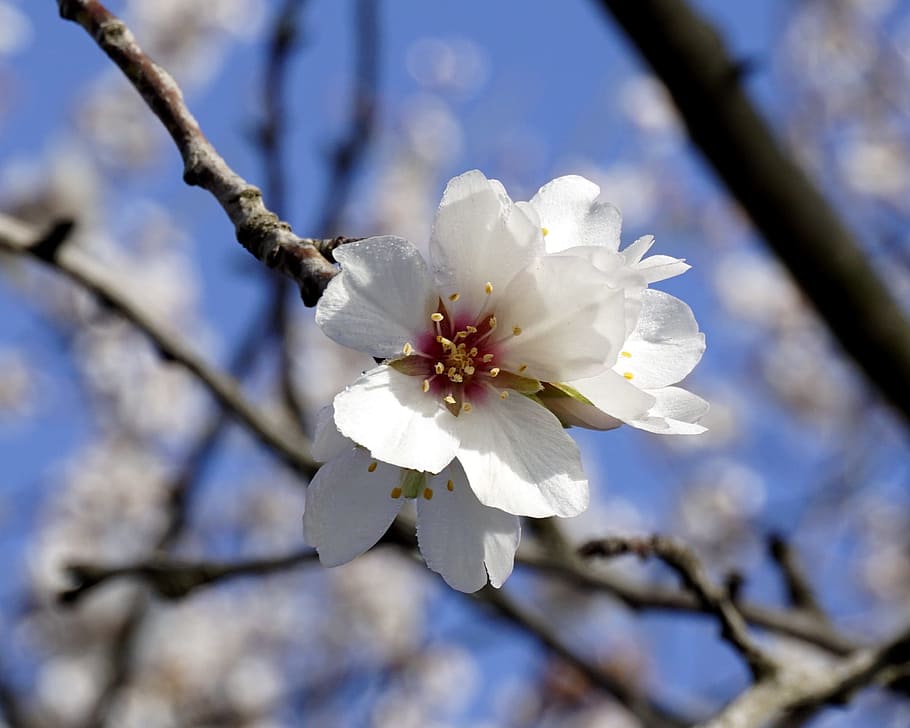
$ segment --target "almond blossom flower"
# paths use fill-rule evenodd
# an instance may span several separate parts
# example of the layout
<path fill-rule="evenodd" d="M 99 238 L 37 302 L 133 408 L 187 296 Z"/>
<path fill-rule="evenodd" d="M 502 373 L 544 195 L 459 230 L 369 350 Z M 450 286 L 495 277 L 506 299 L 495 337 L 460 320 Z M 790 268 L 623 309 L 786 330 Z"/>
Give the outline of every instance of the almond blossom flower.
<path fill-rule="evenodd" d="M 327 567 L 346 563 L 372 547 L 386 531 L 407 500 L 416 500 L 418 545 L 428 567 L 440 574 L 451 587 L 466 592 L 475 592 L 489 582 L 498 589 L 511 573 L 520 535 L 520 524 L 517 516 L 482 505 L 468 484 L 464 471 L 457 461 L 453 461 L 436 475 L 401 468 L 375 460 L 368 451 L 338 433 L 332 420 L 331 407 L 320 413 L 313 456 L 326 461 L 308 486 L 304 525 L 305 540 L 317 549 L 321 563 Z"/>
<path fill-rule="evenodd" d="M 613 286 L 623 288 L 626 301 L 626 333 L 622 347 L 596 376 L 547 385 L 538 397 L 567 425 L 577 425 L 594 429 L 611 429 L 625 422 L 637 428 L 664 434 L 698 434 L 706 429 L 696 423 L 709 406 L 703 399 L 675 385 L 693 370 L 704 352 L 705 342 L 690 308 L 683 301 L 660 291 L 646 289 L 649 284 L 678 275 L 690 268 L 684 261 L 660 254 L 643 258 L 654 242 L 653 236 L 644 236 L 620 252 L 621 213 L 612 205 L 598 201 L 601 188 L 581 176 L 564 176 L 543 186 L 529 203 L 541 225 L 549 255 L 583 257 L 608 276 Z"/>
<path fill-rule="evenodd" d="M 395 237 L 371 238 L 341 247 L 334 253 L 343 270 L 331 282 L 318 304 L 316 321 L 331 339 L 384 360 L 334 398 L 334 420 L 339 432 L 368 450 L 375 460 L 422 473 L 439 474 L 456 458 L 480 504 L 515 514 L 537 517 L 577 515 L 588 505 L 588 489 L 577 447 L 554 415 L 533 397 L 548 382 L 568 382 L 602 374 L 606 362 L 615 362 L 626 334 L 624 293 L 611 276 L 580 256 L 547 256 L 538 215 L 525 203 L 513 204 L 500 183 L 474 170 L 450 180 L 438 209 L 431 237 L 429 265 L 409 242 Z"/>

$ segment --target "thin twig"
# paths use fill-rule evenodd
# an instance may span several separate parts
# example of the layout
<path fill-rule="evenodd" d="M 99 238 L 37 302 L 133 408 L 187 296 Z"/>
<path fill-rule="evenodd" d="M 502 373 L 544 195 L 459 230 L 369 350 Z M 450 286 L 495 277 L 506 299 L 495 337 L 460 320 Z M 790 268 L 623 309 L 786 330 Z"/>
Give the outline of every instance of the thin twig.
<path fill-rule="evenodd" d="M 245 398 L 238 383 L 231 377 L 208 364 L 180 337 L 149 315 L 142 305 L 125 292 L 108 270 L 74 246 L 57 245 L 51 255 L 43 243 L 48 236 L 39 235 L 29 226 L 0 214 L 0 248 L 11 252 L 36 256 L 93 294 L 144 332 L 164 355 L 192 372 L 226 410 L 232 413 L 257 439 L 276 453 L 295 471 L 309 477 L 316 468 L 309 456 L 309 444 L 303 434 L 296 431 L 290 421 L 281 427 Z M 35 251 L 31 248 L 36 242 L 40 245 Z"/>
<path fill-rule="evenodd" d="M 337 270 L 315 247 L 314 240 L 297 236 L 287 224 L 265 206 L 260 190 L 238 175 L 217 152 L 204 135 L 197 121 L 187 107 L 179 87 L 170 75 L 146 56 L 125 24 L 97 0 L 58 0 L 60 16 L 80 24 L 124 74 L 163 124 L 177 146 L 184 163 L 183 179 L 188 184 L 202 187 L 215 197 L 234 225 L 237 240 L 262 263 L 290 278 L 299 285 L 302 298 L 307 305 L 314 305 Z"/>
<path fill-rule="evenodd" d="M 692 137 L 769 244 L 788 269 L 840 343 L 886 400 L 910 423 L 910 325 L 904 311 L 869 262 L 869 258 L 820 192 L 783 146 L 749 100 L 741 83 L 744 65 L 733 60 L 724 47 L 721 36 L 683 0 L 600 0 L 600 5 L 609 11 L 669 90 Z"/>
<path fill-rule="evenodd" d="M 768 550 L 770 555 L 779 568 L 785 581 L 790 604 L 796 608 L 810 613 L 818 619 L 827 622 L 828 617 L 818 601 L 811 585 L 800 567 L 795 554 L 789 543 L 780 534 L 772 534 L 768 540 Z"/>
<path fill-rule="evenodd" d="M 199 587 L 243 576 L 264 575 L 293 568 L 316 560 L 316 551 L 308 548 L 287 555 L 237 562 L 195 561 L 174 559 L 163 556 L 117 567 L 105 567 L 87 563 L 75 563 L 68 565 L 67 572 L 74 581 L 74 586 L 60 594 L 60 601 L 72 605 L 83 597 L 88 591 L 112 578 L 133 577 L 145 582 L 160 596 L 170 599 L 180 599 Z"/>
<path fill-rule="evenodd" d="M 776 672 L 779 666 L 750 638 L 745 620 L 729 599 L 726 591 L 712 583 L 700 561 L 689 548 L 669 538 L 655 535 L 643 538 L 627 538 L 617 537 L 588 542 L 578 550 L 583 557 L 600 557 L 609 558 L 630 553 L 643 557 L 656 557 L 676 572 L 685 587 L 692 592 L 703 607 L 717 617 L 722 627 L 722 636 L 746 661 L 756 681 L 763 680 Z"/>
<path fill-rule="evenodd" d="M 580 671 L 590 682 L 604 690 L 631 713 L 640 719 L 644 725 L 655 728 L 679 728 L 692 722 L 676 716 L 666 709 L 650 700 L 630 686 L 582 657 L 559 638 L 548 623 L 524 609 L 504 592 L 487 585 L 475 597 L 496 609 L 499 614 L 530 634 L 552 652 Z"/>

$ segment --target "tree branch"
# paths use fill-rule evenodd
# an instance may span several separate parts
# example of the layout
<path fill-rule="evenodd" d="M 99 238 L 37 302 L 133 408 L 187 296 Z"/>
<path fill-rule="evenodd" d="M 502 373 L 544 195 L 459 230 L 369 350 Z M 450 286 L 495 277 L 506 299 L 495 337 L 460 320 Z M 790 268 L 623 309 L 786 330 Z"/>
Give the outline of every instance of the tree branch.
<path fill-rule="evenodd" d="M 58 223 L 48 235 L 41 236 L 29 226 L 0 213 L 0 249 L 19 254 L 28 254 L 40 259 L 92 293 L 143 331 L 166 357 L 180 364 L 193 373 L 223 407 L 230 412 L 261 442 L 276 453 L 294 470 L 308 477 L 315 471 L 315 465 L 309 456 L 309 441 L 290 423 L 279 426 L 245 398 L 236 380 L 212 367 L 193 351 L 184 340 L 156 321 L 112 279 L 109 271 L 75 247 L 62 245 L 62 241 L 55 242 L 51 253 L 46 240 L 71 223 Z"/>
<path fill-rule="evenodd" d="M 609 11 L 669 90 L 695 142 L 797 282 L 840 343 L 884 397 L 910 423 L 910 325 L 902 309 L 868 261 L 868 257 L 818 190 L 788 153 L 750 102 L 741 85 L 742 67 L 729 56 L 718 33 L 682 0 L 600 0 L 600 5 Z"/>
<path fill-rule="evenodd" d="M 805 717 L 827 705 L 845 702 L 855 692 L 874 683 L 887 683 L 896 666 L 905 666 L 910 658 L 910 628 L 874 649 L 864 649 L 829 665 L 809 667 L 798 663 L 787 666 L 775 675 L 756 684 L 738 696 L 712 719 L 704 724 L 702 728 L 743 728 L 749 726 L 766 726 L 779 719 L 794 716 Z"/>
<path fill-rule="evenodd" d="M 318 241 L 296 236 L 289 226 L 265 206 L 260 190 L 246 181 L 229 166 L 205 137 L 197 121 L 187 107 L 179 87 L 171 76 L 147 57 L 126 25 L 97 0 L 58 0 L 60 16 L 80 24 L 120 69 L 163 124 L 177 146 L 184 163 L 183 179 L 188 184 L 202 187 L 215 197 L 234 225 L 237 240 L 262 263 L 290 278 L 299 285 L 302 298 L 307 305 L 314 305 L 329 281 L 338 272 L 314 244 Z"/>
<path fill-rule="evenodd" d="M 671 539 L 657 535 L 645 538 L 611 538 L 588 542 L 578 550 L 583 557 L 597 556 L 607 558 L 630 553 L 643 558 L 651 556 L 658 558 L 677 573 L 685 587 L 692 592 L 705 610 L 715 615 L 722 626 L 722 636 L 746 661 L 756 682 L 772 676 L 778 669 L 776 663 L 758 647 L 749 635 L 745 621 L 729 599 L 726 592 L 712 583 L 700 562 L 692 551 L 683 545 Z"/>
<path fill-rule="evenodd" d="M 170 599 L 178 599 L 186 596 L 192 591 L 202 586 L 242 576 L 263 575 L 290 569 L 302 564 L 313 562 L 317 557 L 315 550 L 307 548 L 284 556 L 237 562 L 194 561 L 167 558 L 163 556 L 153 557 L 146 560 L 118 567 L 107 567 L 84 563 L 68 564 L 67 571 L 75 583 L 73 587 L 61 593 L 59 597 L 62 603 L 74 604 L 93 588 L 112 578 L 133 577 L 145 582 L 160 596 Z"/>

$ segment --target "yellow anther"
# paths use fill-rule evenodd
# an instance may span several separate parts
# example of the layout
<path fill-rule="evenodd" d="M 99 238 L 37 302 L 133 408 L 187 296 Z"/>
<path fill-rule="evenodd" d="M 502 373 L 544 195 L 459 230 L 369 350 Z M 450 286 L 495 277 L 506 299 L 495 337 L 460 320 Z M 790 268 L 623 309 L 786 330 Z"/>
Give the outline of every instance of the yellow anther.
<path fill-rule="evenodd" d="M 632 356 L 632 354 L 630 352 L 626 351 L 622 351 L 621 350 L 620 355 L 626 358 L 631 358 Z"/>
<path fill-rule="evenodd" d="M 432 499 L 433 495 L 433 489 L 426 487 L 423 492 L 423 497 L 428 501 Z"/>
<path fill-rule="evenodd" d="M 422 391 L 425 393 L 429 391 L 430 387 L 430 383 L 429 379 L 424 379 L 422 385 Z"/>
<path fill-rule="evenodd" d="M 486 294 L 488 295 L 492 294 L 493 290 L 493 286 L 491 282 L 487 281 L 484 288 Z"/>
<path fill-rule="evenodd" d="M 472 406 L 470 403 L 466 402 L 462 404 L 462 410 L 465 412 L 469 412 L 472 410 Z"/>
<path fill-rule="evenodd" d="M 372 473 L 377 469 L 378 463 L 377 461 L 372 461 L 367 468 L 368 472 Z"/>
<path fill-rule="evenodd" d="M 462 338 L 466 338 L 469 334 L 465 331 L 460 331 L 456 333 L 455 338 L 457 339 Z"/>
<path fill-rule="evenodd" d="M 492 361 L 494 357 L 494 355 L 490 353 L 483 355 L 482 360 L 484 363 L 488 363 Z"/>
<path fill-rule="evenodd" d="M 489 370 L 491 371 L 489 372 L 491 377 L 497 377 L 500 372 L 501 371 L 499 367 L 495 367 Z"/>
<path fill-rule="evenodd" d="M 475 333 L 479 330 L 475 327 L 467 324 L 466 329 L 467 333 L 471 334 Z"/>
<path fill-rule="evenodd" d="M 441 374 L 444 372 L 445 368 L 442 362 L 437 362 L 434 367 L 434 370 L 436 374 Z"/>
<path fill-rule="evenodd" d="M 513 335 L 516 336 L 521 335 L 522 331 L 521 327 L 517 326 L 513 326 L 512 331 Z"/>
<path fill-rule="evenodd" d="M 444 315 L 438 312 L 434 312 L 431 316 L 431 320 L 437 323 L 442 322 L 444 319 Z"/>
<path fill-rule="evenodd" d="M 414 350 L 411 344 L 409 343 L 405 343 L 403 347 L 403 352 L 406 356 L 411 354 Z"/>
<path fill-rule="evenodd" d="M 444 397 L 444 401 L 449 404 L 456 404 L 456 401 L 454 397 L 450 394 L 449 394 Z"/>
<path fill-rule="evenodd" d="M 526 364 L 522 364 L 519 368 L 517 372 L 522 373 L 527 370 L 528 366 Z"/>
<path fill-rule="evenodd" d="M 473 366 L 469 365 L 465 366 L 463 370 L 465 374 L 469 375 L 473 375 L 475 373 L 475 369 Z"/>
<path fill-rule="evenodd" d="M 390 493 L 390 497 L 394 499 L 398 499 L 402 494 L 402 490 L 400 487 L 396 487 L 392 489 Z"/>
<path fill-rule="evenodd" d="M 549 233 L 549 232 L 548 228 L 544 227 L 542 227 L 541 230 L 543 236 L 546 237 Z"/>
<path fill-rule="evenodd" d="M 477 347 L 472 347 L 468 354 L 471 357 L 475 357 L 479 354 Z"/>
<path fill-rule="evenodd" d="M 456 373 L 457 369 L 453 366 L 451 367 L 450 367 L 446 373 L 449 378 L 453 377 Z"/>
<path fill-rule="evenodd" d="M 628 380 L 632 380 L 634 377 L 634 373 L 630 372 L 626 372 L 622 375 Z"/>
<path fill-rule="evenodd" d="M 497 320 L 495 316 L 491 316 L 488 321 L 488 322 L 490 329 L 495 329 L 497 325 Z"/>
<path fill-rule="evenodd" d="M 463 376 L 460 374 L 456 373 L 449 378 L 455 383 L 462 383 L 463 381 Z"/>
<path fill-rule="evenodd" d="M 447 482 L 446 487 L 448 491 L 452 492 L 454 489 L 454 483 L 450 478 Z"/>
<path fill-rule="evenodd" d="M 454 293 L 448 296 L 448 299 L 453 302 L 455 302 L 460 298 L 460 294 L 457 292 Z"/>
<path fill-rule="evenodd" d="M 503 390 L 499 395 L 500 399 L 504 400 L 508 398 L 509 396 L 509 392 L 505 390 Z"/>

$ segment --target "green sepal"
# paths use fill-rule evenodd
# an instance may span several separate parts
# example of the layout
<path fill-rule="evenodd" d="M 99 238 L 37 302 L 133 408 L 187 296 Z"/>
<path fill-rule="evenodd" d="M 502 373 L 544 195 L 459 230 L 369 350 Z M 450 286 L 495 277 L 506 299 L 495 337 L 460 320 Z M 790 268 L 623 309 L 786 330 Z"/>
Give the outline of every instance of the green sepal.
<path fill-rule="evenodd" d="M 542 383 L 536 379 L 525 377 L 506 371 L 502 371 L 491 381 L 497 389 L 508 389 L 513 390 L 522 394 L 533 394 L 539 392 L 544 388 Z"/>
<path fill-rule="evenodd" d="M 551 396 L 556 397 L 565 396 L 587 405 L 594 406 L 592 402 L 574 388 L 564 383 L 552 383 L 548 382 L 545 386 L 544 396 Z"/>
<path fill-rule="evenodd" d="M 387 362 L 388 366 L 403 374 L 410 376 L 426 376 L 429 370 L 428 361 L 425 357 L 418 355 L 408 355 Z"/>
<path fill-rule="evenodd" d="M 413 499 L 417 497 L 425 489 L 427 482 L 427 473 L 410 469 L 402 468 L 400 473 L 399 486 L 401 488 L 403 497 Z"/>

